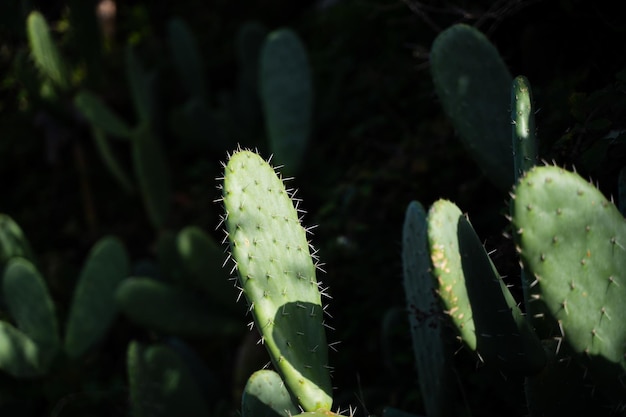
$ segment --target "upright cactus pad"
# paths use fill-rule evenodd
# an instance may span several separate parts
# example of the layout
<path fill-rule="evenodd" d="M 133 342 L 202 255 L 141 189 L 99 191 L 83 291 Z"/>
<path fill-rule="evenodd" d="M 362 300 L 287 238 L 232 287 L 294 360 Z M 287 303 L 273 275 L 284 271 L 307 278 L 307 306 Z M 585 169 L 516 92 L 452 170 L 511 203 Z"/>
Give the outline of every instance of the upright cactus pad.
<path fill-rule="evenodd" d="M 29 243 L 21 228 L 19 226 L 10 216 L 0 213 L 0 271 L 9 259 L 16 256 L 23 257 L 33 261 L 34 257 Z"/>
<path fill-rule="evenodd" d="M 261 52 L 260 65 L 260 76 L 259 83 L 261 100 L 271 149 L 277 162 L 284 165 L 284 171 L 290 175 L 296 172 L 301 164 L 311 131 L 313 99 L 313 90 L 307 52 L 298 35 L 290 29 L 278 29 L 267 36 Z"/>
<path fill-rule="evenodd" d="M 455 381 L 452 369 L 452 354 L 445 340 L 446 335 L 441 304 L 436 292 L 434 279 L 431 273 L 431 264 L 428 250 L 426 213 L 420 202 L 412 201 L 407 208 L 403 227 L 402 254 L 404 284 L 413 348 L 418 372 L 419 384 L 427 414 L 433 417 L 454 415 L 455 397 Z"/>
<path fill-rule="evenodd" d="M 428 235 L 434 274 L 438 282 L 438 292 L 446 309 L 467 347 L 478 354 L 489 365 L 497 365 L 500 369 L 525 374 L 533 374 L 542 369 L 546 360 L 541 344 L 517 306 L 516 302 L 499 275 L 471 225 L 455 204 L 445 200 L 439 200 L 432 205 L 428 217 Z"/>
<path fill-rule="evenodd" d="M 446 113 L 471 156 L 476 160 L 487 177 L 501 189 L 508 191 L 514 182 L 514 171 L 511 156 L 509 105 L 512 76 L 494 45 L 478 30 L 465 24 L 456 24 L 441 32 L 433 43 L 430 56 L 431 72 L 436 92 Z"/>
<path fill-rule="evenodd" d="M 560 168 L 547 166 L 534 168 L 523 177 L 516 188 L 513 203 L 513 223 L 523 263 L 529 276 L 534 278 L 531 288 L 533 298 L 544 307 L 560 329 L 560 333 L 552 336 L 563 338 L 579 356 L 599 385 L 622 399 L 626 398 L 626 390 L 621 382 L 626 375 L 626 331 L 623 326 L 626 319 L 626 222 L 620 212 L 599 190 L 576 174 Z"/>
<path fill-rule="evenodd" d="M 78 357 L 102 339 L 117 314 L 118 310 L 115 295 L 118 284 L 129 275 L 129 259 L 123 244 L 115 237 L 104 237 L 94 246 L 81 272 L 74 295 L 68 319 L 65 341 L 65 351 L 71 357 Z"/>
<path fill-rule="evenodd" d="M 526 171 L 536 165 L 537 161 L 537 145 L 535 131 L 534 111 L 532 100 L 532 92 L 528 80 L 523 76 L 518 76 L 513 81 L 511 89 L 511 110 L 514 165 L 515 181 Z"/>
<path fill-rule="evenodd" d="M 43 15 L 37 11 L 32 11 L 27 18 L 27 35 L 33 58 L 39 70 L 46 77 L 62 90 L 69 88 L 70 84 L 70 75 L 67 65 L 52 38 L 50 32 L 48 25 Z"/>
<path fill-rule="evenodd" d="M 233 154 L 225 167 L 222 189 L 225 212 L 225 221 L 232 258 L 236 264 L 240 284 L 263 340 L 275 366 L 283 378 L 290 391 L 305 411 L 330 410 L 332 403 L 332 390 L 328 365 L 328 352 L 324 324 L 324 314 L 314 260 L 311 254 L 306 229 L 301 225 L 296 208 L 282 181 L 271 166 L 256 153 L 241 149 Z"/>

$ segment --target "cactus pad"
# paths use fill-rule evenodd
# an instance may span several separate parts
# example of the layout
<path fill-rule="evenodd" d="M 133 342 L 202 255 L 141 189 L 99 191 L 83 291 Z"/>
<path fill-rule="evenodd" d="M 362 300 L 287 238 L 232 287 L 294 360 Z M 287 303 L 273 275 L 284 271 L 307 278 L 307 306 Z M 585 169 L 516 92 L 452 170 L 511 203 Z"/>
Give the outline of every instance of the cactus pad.
<path fill-rule="evenodd" d="M 435 283 L 430 271 L 431 267 L 426 232 L 426 213 L 420 202 L 412 201 L 407 208 L 403 227 L 402 254 L 404 283 L 413 347 L 418 373 L 420 391 L 423 397 L 427 414 L 434 417 L 453 414 L 453 406 L 455 402 L 450 400 L 455 396 L 455 382 L 451 367 L 452 357 L 445 340 L 444 323 L 441 303 L 435 291 Z"/>
<path fill-rule="evenodd" d="M 332 404 L 332 397 L 321 294 L 316 277 L 316 268 L 309 246 L 306 229 L 301 225 L 297 211 L 282 181 L 271 166 L 256 153 L 241 149 L 233 154 L 225 167 L 222 189 L 226 225 L 232 258 L 235 262 L 241 288 L 273 362 L 291 392 L 305 411 L 329 410 Z"/>
<path fill-rule="evenodd" d="M 118 284 L 127 277 L 130 270 L 128 256 L 123 245 L 116 237 L 104 237 L 92 249 L 80 275 L 70 311 L 68 319 L 65 342 L 65 349 L 67 354 L 72 357 L 80 356 L 94 344 L 100 341 L 116 316 L 118 310 L 115 298 L 115 294 Z"/>
<path fill-rule="evenodd" d="M 533 296 L 557 323 L 562 332 L 553 336 L 563 338 L 580 357 L 598 383 L 609 386 L 624 398 L 626 391 L 615 377 L 623 377 L 626 369 L 626 332 L 623 325 L 626 319 L 626 243 L 626 222 L 620 212 L 599 190 L 576 174 L 557 167 L 536 167 L 520 180 L 515 192 L 513 211 L 513 223 L 523 263 L 534 280 L 531 286 Z"/>
<path fill-rule="evenodd" d="M 499 275 L 471 225 L 455 204 L 445 200 L 439 200 L 432 205 L 428 217 L 428 232 L 433 269 L 439 285 L 438 292 L 447 310 L 461 337 L 469 349 L 476 352 L 488 365 L 497 365 L 500 369 L 526 374 L 537 373 L 545 364 L 545 356 L 540 342 L 516 304 L 516 302 Z"/>
<path fill-rule="evenodd" d="M 313 90 L 307 52 L 298 35 L 290 29 L 278 29 L 267 36 L 261 52 L 260 63 L 260 77 L 259 82 L 260 96 L 265 117 L 267 130 L 271 148 L 277 162 L 284 165 L 285 172 L 292 174 L 296 172 L 303 158 L 311 130 L 313 99 Z"/>
<path fill-rule="evenodd" d="M 456 24 L 441 32 L 433 43 L 430 57 L 432 77 L 437 94 L 445 111 L 470 154 L 478 163 L 488 178 L 503 190 L 508 190 L 514 182 L 514 171 L 511 156 L 509 105 L 512 77 L 496 48 L 483 33 L 466 24 Z"/>
<path fill-rule="evenodd" d="M 259 370 L 251 375 L 246 384 L 242 398 L 242 417 L 288 417 L 299 413 L 299 409 L 292 402 L 289 392 L 285 386 L 279 374 L 271 370 Z"/>

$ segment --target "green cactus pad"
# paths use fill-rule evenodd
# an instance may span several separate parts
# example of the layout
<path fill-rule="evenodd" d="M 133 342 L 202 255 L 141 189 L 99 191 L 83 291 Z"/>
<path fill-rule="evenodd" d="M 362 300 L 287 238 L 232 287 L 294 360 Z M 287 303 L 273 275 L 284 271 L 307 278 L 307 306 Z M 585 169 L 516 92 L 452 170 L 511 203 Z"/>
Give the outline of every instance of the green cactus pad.
<path fill-rule="evenodd" d="M 0 320 L 0 373 L 4 372 L 16 378 L 31 378 L 43 375 L 45 371 L 41 363 L 41 350 L 32 339 L 9 323 Z"/>
<path fill-rule="evenodd" d="M 537 154 L 537 144 L 535 132 L 535 121 L 531 87 L 525 76 L 518 76 L 512 81 L 511 94 L 511 110 L 514 165 L 515 181 L 525 172 L 536 165 L 538 159 Z"/>
<path fill-rule="evenodd" d="M 448 334 L 444 330 L 443 309 L 435 291 L 435 283 L 431 273 L 431 267 L 426 230 L 426 213 L 420 202 L 412 201 L 407 208 L 403 227 L 402 248 L 403 276 L 413 348 L 417 367 L 420 391 L 424 400 L 424 405 L 428 415 L 434 417 L 454 414 L 455 401 L 450 399 L 456 396 L 456 383 L 452 369 L 452 353 L 444 339 Z"/>
<path fill-rule="evenodd" d="M 181 264 L 182 269 L 187 279 L 188 284 L 203 291 L 216 308 L 226 312 L 232 312 L 239 311 L 232 301 L 233 296 L 237 294 L 227 270 L 223 266 L 224 251 L 222 247 L 208 234 L 198 227 L 194 226 L 187 226 L 176 235 L 176 248 Z"/>
<path fill-rule="evenodd" d="M 37 11 L 32 11 L 27 18 L 27 35 L 32 55 L 35 62 L 41 73 L 52 81 L 57 86 L 63 90 L 69 88 L 70 84 L 70 77 L 67 65 L 51 36 L 47 22 L 41 13 Z"/>
<path fill-rule="evenodd" d="M 136 342 L 131 342 L 128 349 L 127 358 L 127 366 L 130 391 L 132 416 L 137 417 L 166 417 L 170 416 L 193 417 L 209 416 L 208 407 L 193 376 L 181 357 L 171 348 L 166 345 L 143 346 Z"/>
<path fill-rule="evenodd" d="M 69 357 L 78 357 L 102 339 L 115 317 L 118 311 L 115 295 L 118 284 L 129 275 L 129 260 L 123 244 L 115 237 L 106 237 L 98 241 L 91 251 L 79 277 L 69 314 L 65 340 L 65 350 Z"/>
<path fill-rule="evenodd" d="M 265 117 L 267 131 L 270 142 L 270 147 L 277 163 L 284 165 L 284 172 L 290 175 L 298 171 L 303 158 L 311 131 L 313 99 L 313 90 L 307 53 L 305 48 L 297 34 L 291 30 L 286 28 L 273 31 L 267 36 L 261 52 L 259 85 L 261 102 Z"/>
<path fill-rule="evenodd" d="M 155 111 L 154 106 L 155 101 L 154 94 L 152 90 L 152 75 L 147 73 L 141 64 L 135 53 L 133 46 L 129 44 L 126 49 L 126 76 L 130 87 L 132 100 L 137 114 L 139 125 L 149 125 L 154 122 Z"/>
<path fill-rule="evenodd" d="M 167 221 L 170 212 L 171 182 L 169 170 L 165 154 L 159 137 L 147 126 L 141 126 L 136 132 L 132 139 L 132 148 L 133 166 L 141 191 L 148 216 L 155 229 L 161 229 Z"/>
<path fill-rule="evenodd" d="M 513 203 L 513 224 L 523 263 L 529 276 L 535 280 L 531 285 L 532 294 L 558 324 L 562 333 L 553 336 L 562 337 L 581 358 L 597 381 L 624 398 L 626 391 L 616 378 L 623 378 L 626 367 L 626 331 L 623 324 L 626 320 L 626 252 L 626 222 L 617 208 L 597 189 L 578 175 L 558 167 L 535 167 L 523 177 L 516 188 Z"/>
<path fill-rule="evenodd" d="M 74 98 L 74 104 L 76 108 L 85 118 L 91 124 L 101 129 L 108 134 L 114 137 L 128 139 L 131 135 L 132 131 L 128 124 L 110 109 L 98 95 L 86 90 L 80 90 Z"/>
<path fill-rule="evenodd" d="M 8 260 L 13 257 L 22 257 L 34 261 L 34 257 L 29 243 L 21 228 L 19 226 L 10 216 L 0 213 L 0 272 Z"/>
<path fill-rule="evenodd" d="M 36 344 L 40 351 L 40 365 L 42 370 L 46 370 L 59 351 L 60 344 L 59 329 L 56 314 L 55 306 L 51 298 L 43 278 L 31 262 L 23 258 L 13 258 L 7 263 L 3 278 L 3 292 L 8 309 L 18 328 Z"/>
<path fill-rule="evenodd" d="M 134 192 L 134 187 L 124 167 L 114 152 L 114 150 L 110 144 L 106 134 L 103 129 L 93 126 L 91 130 L 95 145 L 103 162 L 109 170 L 112 175 L 117 181 L 119 185 L 123 188 L 126 193 L 131 194 Z"/>
<path fill-rule="evenodd" d="M 470 154 L 479 165 L 490 181 L 507 192 L 514 183 L 514 170 L 511 155 L 511 130 L 509 113 L 512 76 L 494 45 L 478 30 L 465 24 L 456 24 L 441 32 L 433 42 L 430 56 L 431 72 L 436 92 L 445 111 Z"/>
<path fill-rule="evenodd" d="M 301 411 L 293 403 L 290 395 L 280 375 L 271 370 L 259 370 L 252 374 L 248 380 L 244 389 L 242 400 L 242 417 L 289 417 L 298 413 Z"/>
<path fill-rule="evenodd" d="M 499 275 L 471 225 L 455 204 L 445 200 L 439 200 L 433 204 L 428 215 L 428 233 L 433 271 L 439 285 L 438 292 L 448 313 L 468 348 L 475 352 L 489 365 L 495 365 L 500 369 L 525 374 L 534 374 L 545 366 L 546 358 L 539 340 L 517 306 L 516 302 Z"/>
<path fill-rule="evenodd" d="M 225 221 L 232 258 L 235 262 L 242 291 L 248 302 L 255 321 L 274 364 L 281 374 L 287 386 L 304 410 L 313 411 L 320 409 L 330 410 L 332 403 L 332 392 L 328 364 L 328 352 L 324 326 L 324 314 L 316 274 L 316 268 L 311 255 L 306 231 L 300 223 L 297 211 L 283 183 L 272 167 L 257 154 L 246 150 L 234 152 L 225 167 L 222 191 L 225 211 Z"/>
<path fill-rule="evenodd" d="M 160 282 L 150 278 L 130 278 L 122 282 L 118 287 L 116 293 L 116 299 L 120 309 L 131 321 L 140 326 L 169 335 L 205 338 L 228 335 L 238 335 L 243 329 L 238 321 L 216 314 L 207 306 L 207 302 L 204 298 L 182 288 Z"/>
<path fill-rule="evenodd" d="M 183 19 L 177 17 L 171 19 L 168 24 L 168 37 L 170 50 L 173 58 L 174 67 L 178 73 L 181 82 L 189 95 L 196 96 L 203 101 L 207 101 L 207 89 L 204 72 L 205 68 L 196 39 L 188 26 Z"/>

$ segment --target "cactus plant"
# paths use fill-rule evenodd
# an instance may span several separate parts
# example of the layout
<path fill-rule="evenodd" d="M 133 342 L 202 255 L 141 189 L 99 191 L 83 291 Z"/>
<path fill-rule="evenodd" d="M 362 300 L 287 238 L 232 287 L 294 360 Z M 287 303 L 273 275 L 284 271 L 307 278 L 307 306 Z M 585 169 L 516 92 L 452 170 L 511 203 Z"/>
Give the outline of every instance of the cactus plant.
<path fill-rule="evenodd" d="M 515 183 L 510 204 L 511 226 L 523 267 L 520 273 L 526 318 L 503 283 L 461 211 L 451 203 L 435 202 L 428 213 L 430 263 L 421 269 L 432 267 L 432 276 L 440 286 L 437 292 L 443 306 L 467 346 L 476 348 L 485 361 L 504 371 L 512 358 L 523 359 L 512 371 L 527 373 L 525 387 L 530 416 L 549 416 L 572 412 L 595 412 L 601 406 L 608 415 L 619 414 L 626 402 L 626 394 L 620 381 L 624 378 L 626 334 L 618 323 L 625 312 L 619 302 L 625 295 L 618 280 L 623 262 L 624 218 L 617 208 L 605 198 L 599 190 L 576 174 L 557 167 L 536 167 L 538 156 L 532 97 L 529 81 L 521 75 L 511 80 L 497 52 L 482 34 L 467 25 L 455 25 L 442 33 L 433 44 L 431 60 L 435 86 L 444 108 L 466 145 L 478 152 L 472 155 L 491 179 L 505 190 Z M 511 341 L 494 345 L 495 360 L 482 352 L 492 341 L 501 337 Z M 425 364 L 416 356 L 419 370 L 423 375 L 430 371 L 432 364 Z M 501 117 L 508 114 L 510 108 L 508 135 L 503 132 Z M 489 275 L 496 274 L 478 286 L 476 277 Z M 503 84 L 508 85 L 509 101 L 503 98 Z M 416 279 L 405 265 L 405 279 Z M 406 262 L 415 262 L 421 257 L 415 252 Z M 512 139 L 507 146 L 501 145 L 509 134 Z M 500 170 L 510 166 L 510 175 Z M 468 51 L 481 57 L 467 57 Z M 477 330 L 480 322 L 488 327 Z"/>
<path fill-rule="evenodd" d="M 224 169 L 222 188 L 222 197 L 225 213 L 224 218 L 230 249 L 230 257 L 234 260 L 242 293 L 246 299 L 255 322 L 274 365 L 283 378 L 287 387 L 304 411 L 330 410 L 332 405 L 332 392 L 328 362 L 328 351 L 320 286 L 316 278 L 316 268 L 307 237 L 307 230 L 301 225 L 298 212 L 282 181 L 271 166 L 257 154 L 248 150 L 238 150 L 231 155 Z"/>

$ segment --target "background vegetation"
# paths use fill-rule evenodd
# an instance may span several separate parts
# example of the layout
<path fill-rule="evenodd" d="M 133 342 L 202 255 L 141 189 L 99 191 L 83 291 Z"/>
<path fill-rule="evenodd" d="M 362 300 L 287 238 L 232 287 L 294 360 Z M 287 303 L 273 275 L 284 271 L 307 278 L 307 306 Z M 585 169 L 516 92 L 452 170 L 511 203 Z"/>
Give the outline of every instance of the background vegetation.
<path fill-rule="evenodd" d="M 533 87 L 541 157 L 593 178 L 607 195 L 617 195 L 617 174 L 625 164 L 626 78 L 626 26 L 614 3 L 576 0 L 548 1 L 350 1 L 193 1 L 120 1 L 108 26 L 88 12 L 99 2 L 4 0 L 0 5 L 0 213 L 8 214 L 22 227 L 36 255 L 60 317 L 66 317 L 78 272 L 94 242 L 109 233 L 120 238 L 128 249 L 134 273 L 158 270 L 158 240 L 164 234 L 193 224 L 221 242 L 217 182 L 226 153 L 238 145 L 255 148 L 268 158 L 270 153 L 262 121 L 251 127 L 252 135 L 239 132 L 241 121 L 233 110 L 241 67 L 237 52 L 237 33 L 246 22 L 257 22 L 269 30 L 288 26 L 300 36 L 309 54 L 314 90 L 313 129 L 303 167 L 292 183 L 303 202 L 305 224 L 317 225 L 313 238 L 326 272 L 319 278 L 330 287 L 332 326 L 328 339 L 342 341 L 331 357 L 339 406 L 357 406 L 357 415 L 379 414 L 387 405 L 416 413 L 423 412 L 404 313 L 400 255 L 401 224 L 407 204 L 415 198 L 427 205 L 442 196 L 465 208 L 497 265 L 514 248 L 502 235 L 507 220 L 501 215 L 506 197 L 489 182 L 466 154 L 434 94 L 428 63 L 429 48 L 437 33 L 454 23 L 465 22 L 480 28 L 497 47 L 513 74 L 526 75 Z M 33 10 L 40 10 L 53 30 L 54 39 L 70 64 L 73 83 L 94 91 L 129 124 L 136 120 L 124 62 L 124 49 L 131 44 L 145 67 L 155 76 L 154 103 L 160 113 L 156 124 L 171 176 L 170 213 L 161 229 L 152 226 L 138 192 L 125 192 L 106 167 L 85 123 L 72 108 L 72 92 L 49 101 L 42 97 L 26 39 L 26 17 Z M 126 347 L 133 338 L 149 342 L 167 337 L 136 325 L 120 314 L 99 350 L 66 365 L 66 369 L 42 381 L 17 381 L 0 373 L 0 413 L 4 415 L 127 415 Z M 170 115 L 184 104 L 186 93 L 172 66 L 167 34 L 168 23 L 177 16 L 190 27 L 201 49 L 212 119 L 196 120 L 207 134 L 207 143 L 190 145 L 184 139 L 185 125 L 173 122 Z M 187 338 L 216 381 L 203 387 L 219 415 L 235 415 L 247 374 L 267 361 L 262 352 L 245 354 L 254 363 L 241 364 L 241 350 L 259 348 L 249 342 L 242 310 L 241 333 L 224 339 Z M 481 415 L 495 415 L 518 410 L 521 399 L 493 395 L 494 385 L 460 352 L 458 358 L 477 392 L 466 393 Z M 114 142 L 113 149 L 129 171 L 133 161 L 124 142 Z M 499 264 L 500 272 L 516 270 Z"/>

